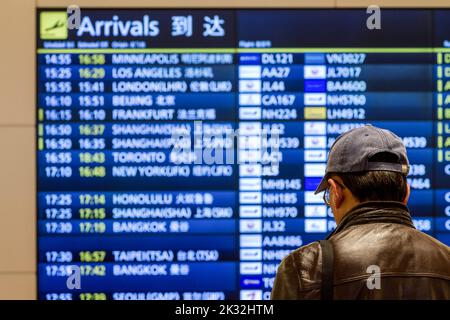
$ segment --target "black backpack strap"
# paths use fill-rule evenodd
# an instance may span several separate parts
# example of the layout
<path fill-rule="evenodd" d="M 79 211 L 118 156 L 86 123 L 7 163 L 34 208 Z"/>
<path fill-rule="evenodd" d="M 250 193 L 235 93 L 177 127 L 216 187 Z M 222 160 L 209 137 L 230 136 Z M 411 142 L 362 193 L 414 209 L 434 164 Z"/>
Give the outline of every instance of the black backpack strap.
<path fill-rule="evenodd" d="M 330 240 L 320 240 L 319 243 L 321 248 L 322 256 L 322 267 L 321 290 L 321 300 L 333 300 L 333 293 L 334 289 L 333 282 L 333 277 L 334 255 L 333 247 Z"/>

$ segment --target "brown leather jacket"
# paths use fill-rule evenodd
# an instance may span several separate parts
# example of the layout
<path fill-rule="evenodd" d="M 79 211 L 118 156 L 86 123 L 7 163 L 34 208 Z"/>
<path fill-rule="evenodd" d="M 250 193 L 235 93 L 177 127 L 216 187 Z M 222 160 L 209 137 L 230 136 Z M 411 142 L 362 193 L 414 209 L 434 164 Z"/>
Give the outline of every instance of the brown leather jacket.
<path fill-rule="evenodd" d="M 406 206 L 398 202 L 375 202 L 371 201 L 360 204 L 351 210 L 332 233 L 327 237 L 332 243 L 334 250 L 334 299 L 450 299 L 450 248 L 437 240 L 415 229 Z M 270 299 L 321 299 L 321 270 L 322 264 L 321 247 L 317 241 L 293 251 L 283 259 L 278 269 Z M 372 264 L 380 267 L 380 289 L 369 289 L 367 285 L 369 276 L 374 276 L 366 270 Z"/>

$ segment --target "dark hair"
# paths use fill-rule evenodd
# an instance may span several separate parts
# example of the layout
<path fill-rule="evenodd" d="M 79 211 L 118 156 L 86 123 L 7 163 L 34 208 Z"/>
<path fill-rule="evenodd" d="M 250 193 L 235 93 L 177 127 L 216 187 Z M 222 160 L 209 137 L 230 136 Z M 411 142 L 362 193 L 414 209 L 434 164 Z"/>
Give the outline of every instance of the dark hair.
<path fill-rule="evenodd" d="M 366 172 L 346 173 L 335 174 L 342 179 L 343 183 L 360 202 L 371 201 L 402 201 L 406 198 L 407 184 L 407 180 L 405 175 L 401 173 L 389 171 L 370 171 Z M 398 162 L 396 156 L 389 153 L 379 153 L 368 161 L 385 162 Z"/>

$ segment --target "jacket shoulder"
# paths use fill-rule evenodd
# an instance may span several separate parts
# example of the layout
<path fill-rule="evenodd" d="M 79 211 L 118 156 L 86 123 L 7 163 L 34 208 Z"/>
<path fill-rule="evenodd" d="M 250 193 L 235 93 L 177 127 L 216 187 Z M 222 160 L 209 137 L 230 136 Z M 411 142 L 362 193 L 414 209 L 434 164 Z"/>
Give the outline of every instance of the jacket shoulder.
<path fill-rule="evenodd" d="M 320 291 L 321 267 L 322 263 L 321 258 L 320 246 L 318 242 L 314 242 L 301 247 L 288 254 L 280 263 L 277 271 L 271 295 L 271 299 L 320 299 Z"/>
<path fill-rule="evenodd" d="M 416 275 L 450 278 L 450 248 L 432 237 L 413 228 L 397 224 L 378 223 L 354 226 L 331 238 L 335 252 L 335 281 L 339 283 L 368 276 L 367 267 L 373 265 L 379 266 L 383 274 L 388 275 L 402 274 L 411 276 Z"/>
<path fill-rule="evenodd" d="M 292 255 L 292 260 L 296 263 L 300 284 L 302 290 L 307 290 L 311 289 L 320 288 L 321 278 L 322 257 L 320 244 L 317 241 L 301 247 L 293 251 L 290 255 Z"/>

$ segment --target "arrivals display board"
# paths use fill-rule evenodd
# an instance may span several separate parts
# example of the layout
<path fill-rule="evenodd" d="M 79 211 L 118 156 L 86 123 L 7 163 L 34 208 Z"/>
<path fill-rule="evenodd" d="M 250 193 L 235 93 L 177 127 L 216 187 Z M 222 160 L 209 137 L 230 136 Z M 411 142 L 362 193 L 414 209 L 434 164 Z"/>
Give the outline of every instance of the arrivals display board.
<path fill-rule="evenodd" d="M 450 10 L 381 10 L 381 29 L 368 29 L 366 10 L 157 9 L 82 9 L 78 26 L 68 26 L 66 9 L 42 9 L 37 10 L 37 85 L 36 110 L 38 253 L 38 294 L 40 299 L 90 300 L 117 299 L 269 299 L 278 263 L 292 250 L 325 237 L 335 226 L 332 214 L 319 195 L 312 194 L 325 170 L 327 152 L 337 136 L 348 130 L 368 123 L 391 130 L 404 140 L 411 165 L 408 181 L 412 187 L 409 206 L 416 228 L 450 245 Z"/>

